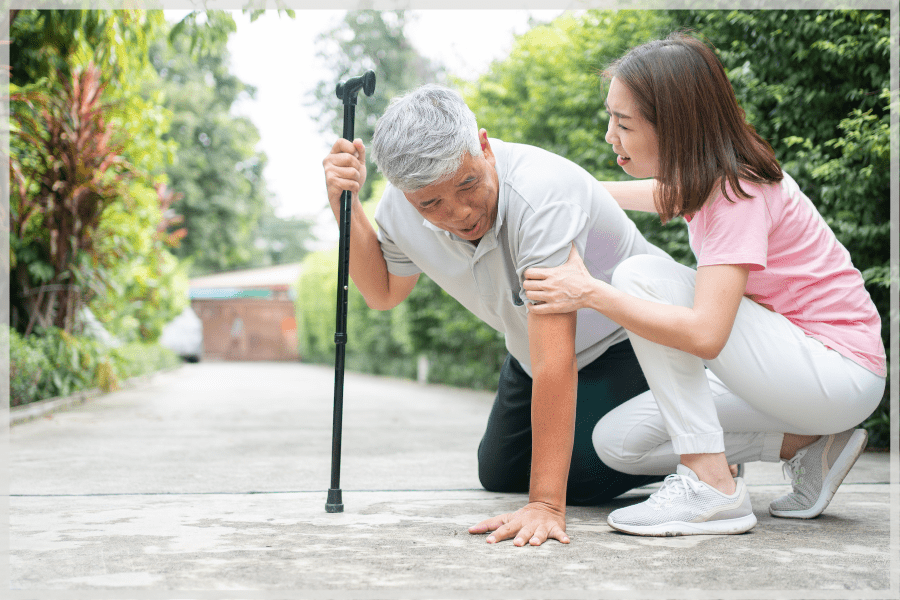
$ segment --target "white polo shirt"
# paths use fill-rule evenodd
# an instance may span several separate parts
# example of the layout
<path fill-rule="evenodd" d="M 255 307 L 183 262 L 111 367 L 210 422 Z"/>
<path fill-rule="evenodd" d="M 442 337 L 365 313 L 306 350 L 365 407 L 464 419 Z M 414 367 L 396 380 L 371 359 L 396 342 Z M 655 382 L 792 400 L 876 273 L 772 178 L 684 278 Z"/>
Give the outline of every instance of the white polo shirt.
<path fill-rule="evenodd" d="M 648 253 L 669 256 L 645 240 L 636 227 L 599 182 L 575 163 L 536 147 L 490 139 L 499 180 L 498 219 L 477 246 L 427 222 L 398 189 L 388 185 L 375 213 L 381 247 L 389 272 L 400 277 L 424 273 L 485 323 L 505 334 L 506 348 L 531 375 L 524 273 L 530 267 L 556 267 L 566 262 L 573 241 L 593 277 L 609 282 L 616 266 L 631 255 Z M 610 346 L 628 339 L 625 330 L 595 310 L 585 309 L 578 312 L 575 348 L 579 369 L 596 359 Z"/>

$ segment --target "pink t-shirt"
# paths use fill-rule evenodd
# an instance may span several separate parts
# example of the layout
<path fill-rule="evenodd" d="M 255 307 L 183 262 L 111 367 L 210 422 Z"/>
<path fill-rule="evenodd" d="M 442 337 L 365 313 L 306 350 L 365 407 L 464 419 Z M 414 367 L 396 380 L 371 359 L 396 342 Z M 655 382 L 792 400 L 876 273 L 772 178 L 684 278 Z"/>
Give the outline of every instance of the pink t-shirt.
<path fill-rule="evenodd" d="M 886 376 L 885 352 L 881 336 L 881 319 L 864 285 L 861 273 L 853 266 L 848 250 L 840 243 L 812 203 L 800 190 L 795 181 L 786 172 L 781 183 L 764 185 L 740 182 L 744 190 L 753 196 L 747 200 L 729 190 L 730 203 L 721 193 L 688 219 L 690 245 L 698 261 L 698 267 L 725 264 L 747 265 L 750 270 L 746 291 L 747 296 L 762 305 L 781 314 L 811 337 L 880 376 Z"/>

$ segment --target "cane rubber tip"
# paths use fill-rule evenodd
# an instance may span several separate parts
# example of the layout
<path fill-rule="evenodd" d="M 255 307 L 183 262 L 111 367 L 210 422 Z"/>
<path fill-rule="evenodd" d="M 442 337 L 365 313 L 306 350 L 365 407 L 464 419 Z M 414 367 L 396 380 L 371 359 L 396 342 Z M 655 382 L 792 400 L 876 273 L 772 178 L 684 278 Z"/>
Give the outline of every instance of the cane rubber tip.
<path fill-rule="evenodd" d="M 338 513 L 343 512 L 342 494 L 341 489 L 329 489 L 327 501 L 325 507 L 327 513 Z"/>

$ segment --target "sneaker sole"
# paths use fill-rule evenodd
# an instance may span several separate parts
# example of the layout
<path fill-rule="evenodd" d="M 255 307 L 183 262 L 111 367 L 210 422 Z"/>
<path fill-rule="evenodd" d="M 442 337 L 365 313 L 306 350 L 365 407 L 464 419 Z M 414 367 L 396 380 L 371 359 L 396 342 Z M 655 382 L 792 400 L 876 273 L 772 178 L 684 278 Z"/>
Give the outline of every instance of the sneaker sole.
<path fill-rule="evenodd" d="M 677 521 L 670 522 L 652 526 L 637 526 L 622 524 L 617 524 L 608 519 L 608 524 L 614 529 L 621 532 L 634 535 L 661 537 L 669 537 L 687 535 L 729 535 L 745 533 L 754 527 L 758 521 L 753 513 L 743 517 L 694 523 Z"/>
<path fill-rule="evenodd" d="M 769 507 L 769 511 L 772 516 L 782 518 L 789 518 L 810 519 L 819 516 L 828 505 L 839 487 L 865 448 L 868 436 L 866 430 L 857 428 L 851 436 L 835 463 L 829 471 L 823 482 L 822 490 L 816 502 L 809 509 L 790 511 L 779 510 Z"/>

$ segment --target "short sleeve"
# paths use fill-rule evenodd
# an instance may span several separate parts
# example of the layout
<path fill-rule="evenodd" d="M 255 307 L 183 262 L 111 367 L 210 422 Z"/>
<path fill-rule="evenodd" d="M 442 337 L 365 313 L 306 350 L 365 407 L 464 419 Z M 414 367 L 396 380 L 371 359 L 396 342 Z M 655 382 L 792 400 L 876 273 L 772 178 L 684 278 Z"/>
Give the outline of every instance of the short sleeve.
<path fill-rule="evenodd" d="M 718 265 L 746 265 L 752 271 L 763 270 L 767 267 L 768 244 L 768 236 L 771 223 L 765 198 L 757 189 L 753 189 L 754 195 L 750 198 L 737 197 L 733 202 L 721 195 L 705 206 L 690 223 L 692 242 L 697 257 L 698 267 Z"/>
<path fill-rule="evenodd" d="M 569 202 L 552 202 L 539 208 L 524 219 L 518 233 L 519 244 L 514 258 L 517 273 L 520 283 L 524 282 L 524 273 L 529 267 L 558 267 L 567 261 L 573 241 L 579 253 L 584 254 L 589 216 L 579 205 Z M 525 300 L 524 287 L 520 291 L 520 296 Z"/>
<path fill-rule="evenodd" d="M 391 200 L 386 193 L 377 207 L 375 214 L 375 221 L 377 225 L 377 234 L 383 256 L 386 262 L 389 273 L 402 277 L 412 276 L 421 273 L 421 269 L 412 261 L 394 241 L 391 232 L 397 225 L 395 224 L 396 218 L 391 211 Z"/>

